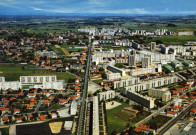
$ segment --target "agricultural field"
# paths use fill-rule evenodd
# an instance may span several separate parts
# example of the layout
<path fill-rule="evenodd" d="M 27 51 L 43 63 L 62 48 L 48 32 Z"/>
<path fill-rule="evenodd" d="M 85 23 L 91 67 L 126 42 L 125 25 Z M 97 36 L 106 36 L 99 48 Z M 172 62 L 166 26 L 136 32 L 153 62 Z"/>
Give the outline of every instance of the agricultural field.
<path fill-rule="evenodd" d="M 16 30 L 14 31 L 22 30 L 23 32 L 34 33 L 32 34 L 47 33 L 61 33 L 66 32 L 72 30 L 70 31 L 74 31 L 78 30 L 74 28 L 69 28 L 69 25 L 63 24 L 62 25 L 57 23 L 53 23 L 49 24 L 46 25 L 46 24 L 29 25 L 24 25 L 26 26 L 21 25 L 21 26 L 16 25 L 4 26 L 0 26 L 1 27 L 4 29 L 9 30 Z"/>
<path fill-rule="evenodd" d="M 66 54 L 71 54 L 66 50 L 68 49 L 62 48 L 61 48 L 65 55 Z"/>
<path fill-rule="evenodd" d="M 65 54 L 63 50 L 61 48 L 57 48 L 57 47 L 51 45 L 50 47 L 49 45 L 49 49 L 53 51 L 58 54 L 64 55 Z"/>
<path fill-rule="evenodd" d="M 177 32 L 182 31 L 194 31 L 192 30 L 196 31 L 196 24 L 194 23 L 189 23 L 185 24 L 187 23 L 173 22 L 155 22 L 157 23 L 151 22 L 126 22 L 121 25 L 122 28 L 128 28 L 134 30 L 145 30 L 143 29 L 150 31 L 152 31 L 158 29 L 166 29 Z M 176 25 L 176 27 L 174 27 L 168 26 L 168 23 Z"/>
<path fill-rule="evenodd" d="M 158 115 L 152 118 L 152 119 L 145 123 L 145 124 L 149 126 L 150 128 L 155 130 L 160 128 L 161 127 L 171 119 L 171 117 L 160 115 Z"/>
<path fill-rule="evenodd" d="M 9 128 L 0 128 L 0 130 L 2 134 L 3 135 L 9 135 Z"/>
<path fill-rule="evenodd" d="M 38 75 L 38 76 L 43 75 L 56 75 L 58 80 L 65 80 L 66 84 L 67 83 L 69 79 L 73 79 L 76 78 L 72 75 L 68 73 L 64 73 L 52 72 L 52 71 L 40 68 L 37 67 L 33 65 L 30 66 L 30 68 L 28 68 L 29 66 L 23 68 L 21 65 L 11 64 L 0 64 L 0 71 L 4 73 L 1 73 L 0 76 L 4 76 L 6 79 L 6 81 L 14 81 L 19 80 L 20 75 L 21 76 L 25 76 Z"/>
<path fill-rule="evenodd" d="M 187 43 L 189 41 L 196 41 L 196 36 L 164 36 L 162 37 L 154 37 L 151 39 L 147 41 L 150 42 L 158 42 L 156 41 L 160 42 L 160 41 L 165 44 L 169 45 L 173 44 L 174 45 L 179 45 L 177 44 L 182 45 L 183 45 Z"/>

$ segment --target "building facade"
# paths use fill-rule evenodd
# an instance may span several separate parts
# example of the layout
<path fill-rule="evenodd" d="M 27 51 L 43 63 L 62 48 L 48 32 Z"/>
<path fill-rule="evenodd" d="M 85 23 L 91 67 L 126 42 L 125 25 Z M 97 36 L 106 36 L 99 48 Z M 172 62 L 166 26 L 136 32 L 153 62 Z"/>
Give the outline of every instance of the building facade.
<path fill-rule="evenodd" d="M 123 89 L 125 96 L 126 94 L 126 92 L 129 91 L 133 92 L 137 92 L 150 89 L 163 86 L 178 82 L 178 77 L 176 76 L 169 76 L 165 77 L 157 78 L 151 80 L 143 81 L 139 81 L 141 82 L 130 86 L 124 87 L 124 91 Z"/>
<path fill-rule="evenodd" d="M 154 108 L 154 99 L 150 97 L 140 95 L 140 94 L 129 91 L 126 93 L 126 97 L 141 105 L 142 105 L 147 108 L 151 109 Z"/>
<path fill-rule="evenodd" d="M 128 65 L 132 67 L 135 67 L 136 65 L 136 56 L 134 55 L 129 55 L 128 60 Z"/>
<path fill-rule="evenodd" d="M 120 73 L 110 73 L 112 74 L 107 74 L 107 79 L 109 80 L 113 80 L 118 79 L 122 76 L 121 75 Z"/>
<path fill-rule="evenodd" d="M 23 83 L 36 83 L 51 82 L 56 82 L 57 81 L 57 77 L 55 75 L 53 76 L 20 76 L 20 82 Z"/>
<path fill-rule="evenodd" d="M 103 92 L 101 92 L 99 94 L 99 101 L 103 101 L 115 98 L 115 91 L 111 90 Z"/>

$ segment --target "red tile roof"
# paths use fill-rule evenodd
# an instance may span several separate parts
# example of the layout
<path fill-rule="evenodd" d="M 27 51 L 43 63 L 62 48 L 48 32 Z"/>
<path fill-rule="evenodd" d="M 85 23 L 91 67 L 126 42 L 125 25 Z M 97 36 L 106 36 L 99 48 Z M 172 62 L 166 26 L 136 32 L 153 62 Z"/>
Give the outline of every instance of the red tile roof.
<path fill-rule="evenodd" d="M 3 117 L 3 121 L 7 121 L 9 119 L 7 115 L 6 117 Z"/>
<path fill-rule="evenodd" d="M 50 103 L 50 101 L 48 100 L 46 100 L 41 103 L 46 104 Z"/>
<path fill-rule="evenodd" d="M 176 90 L 171 91 L 173 92 L 173 95 L 177 95 L 179 92 Z"/>
<path fill-rule="evenodd" d="M 64 103 L 68 101 L 69 100 L 63 99 L 59 99 L 59 102 Z"/>
<path fill-rule="evenodd" d="M 173 114 L 174 114 L 174 115 L 178 113 L 175 112 L 169 111 L 166 113 Z"/>
<path fill-rule="evenodd" d="M 32 118 L 34 116 L 32 115 L 28 115 L 28 118 Z"/>
<path fill-rule="evenodd" d="M 42 120 L 46 119 L 46 116 L 44 115 L 40 115 L 40 119 Z"/>
<path fill-rule="evenodd" d="M 22 118 L 16 118 L 16 121 L 22 120 Z"/>

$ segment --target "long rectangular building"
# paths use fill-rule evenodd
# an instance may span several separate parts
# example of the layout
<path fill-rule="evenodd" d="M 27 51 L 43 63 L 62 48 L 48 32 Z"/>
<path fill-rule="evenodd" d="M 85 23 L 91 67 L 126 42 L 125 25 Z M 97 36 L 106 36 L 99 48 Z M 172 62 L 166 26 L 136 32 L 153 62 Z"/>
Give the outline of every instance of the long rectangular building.
<path fill-rule="evenodd" d="M 137 84 L 141 81 L 140 80 L 138 77 L 123 77 L 125 78 L 121 78 L 121 79 L 117 81 L 113 81 L 112 84 L 113 89 L 122 88 L 122 87 L 126 87 Z"/>
<path fill-rule="evenodd" d="M 93 135 L 99 135 L 99 107 L 98 96 L 95 96 L 93 99 L 93 123 L 92 127 L 93 127 L 92 131 Z"/>
<path fill-rule="evenodd" d="M 154 99 L 150 97 L 140 95 L 140 94 L 129 91 L 128 91 L 126 95 L 126 97 L 141 105 L 142 105 L 147 108 L 151 109 L 154 108 Z"/>
<path fill-rule="evenodd" d="M 154 88 L 159 87 L 166 85 L 168 85 L 174 83 L 178 81 L 178 77 L 176 76 L 169 76 L 165 77 L 157 78 L 150 80 L 144 81 L 140 81 L 140 83 L 136 84 L 126 87 L 125 86 L 123 91 L 126 96 L 127 91 L 136 92 L 143 91 L 141 90 L 146 90 Z"/>
<path fill-rule="evenodd" d="M 108 66 L 107 69 L 114 73 L 120 73 L 122 75 L 120 76 L 125 76 L 125 71 L 119 68 L 112 66 Z"/>
<path fill-rule="evenodd" d="M 130 75 L 132 76 L 136 76 L 144 74 L 153 73 L 155 73 L 155 68 L 153 67 L 148 67 L 150 68 L 146 68 L 132 69 L 130 71 Z"/>
<path fill-rule="evenodd" d="M 23 83 L 36 83 L 51 82 L 56 82 L 57 80 L 57 79 L 56 75 L 53 75 L 49 76 L 20 76 L 20 82 Z"/>
<path fill-rule="evenodd" d="M 17 90 L 22 89 L 22 86 L 20 82 L 18 81 L 11 81 L 9 82 L 0 82 L 0 89 L 5 90 L 12 89 L 13 90 Z"/>

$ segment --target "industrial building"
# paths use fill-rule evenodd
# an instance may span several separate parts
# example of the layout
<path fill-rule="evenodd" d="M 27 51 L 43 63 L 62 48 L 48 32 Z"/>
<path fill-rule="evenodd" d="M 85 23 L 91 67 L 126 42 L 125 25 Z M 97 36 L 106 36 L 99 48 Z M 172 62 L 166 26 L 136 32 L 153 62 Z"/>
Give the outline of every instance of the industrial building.
<path fill-rule="evenodd" d="M 171 62 L 172 66 L 174 66 L 176 68 L 180 66 L 180 63 L 176 62 L 177 61 L 173 61 Z"/>
<path fill-rule="evenodd" d="M 193 67 L 193 64 L 187 61 L 184 61 L 182 64 L 188 67 Z"/>
<path fill-rule="evenodd" d="M 165 64 L 167 65 L 163 65 L 163 69 L 167 72 L 171 72 L 170 73 L 174 72 L 173 68 L 169 65 Z"/>

